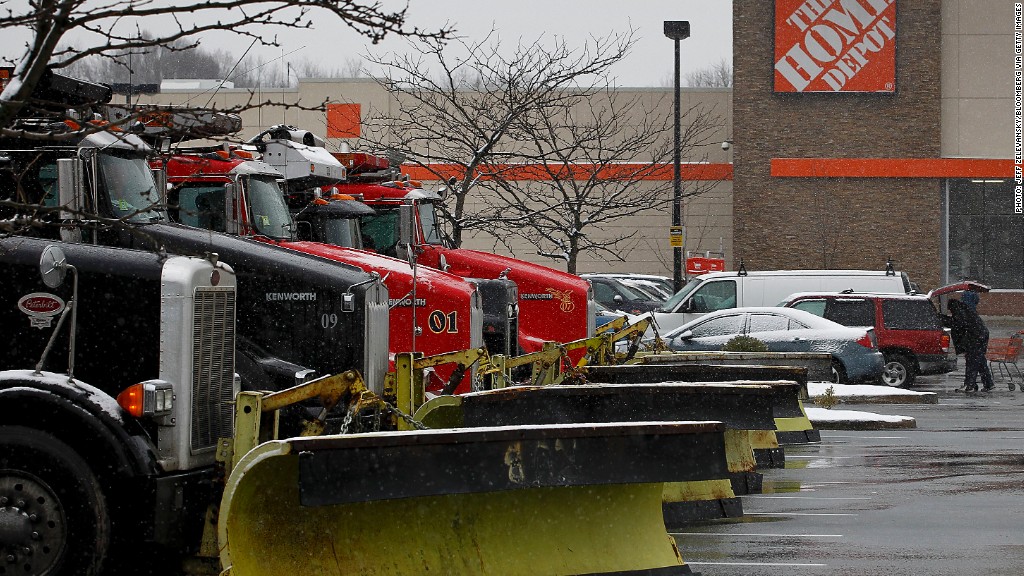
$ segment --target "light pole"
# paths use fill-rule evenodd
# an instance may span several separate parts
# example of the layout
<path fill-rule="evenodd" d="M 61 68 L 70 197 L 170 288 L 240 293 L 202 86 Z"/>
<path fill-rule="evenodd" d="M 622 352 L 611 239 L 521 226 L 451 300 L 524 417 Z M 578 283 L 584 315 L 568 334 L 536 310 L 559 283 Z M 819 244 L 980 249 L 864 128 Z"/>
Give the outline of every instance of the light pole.
<path fill-rule="evenodd" d="M 690 25 L 688 21 L 664 21 L 664 34 L 674 41 L 675 53 L 674 98 L 674 140 L 673 161 L 674 167 L 673 182 L 672 225 L 670 232 L 670 240 L 673 247 L 673 282 L 676 292 L 682 288 L 682 253 L 685 240 L 681 219 L 681 167 L 680 148 L 681 144 L 680 93 L 680 41 L 690 36 Z"/>

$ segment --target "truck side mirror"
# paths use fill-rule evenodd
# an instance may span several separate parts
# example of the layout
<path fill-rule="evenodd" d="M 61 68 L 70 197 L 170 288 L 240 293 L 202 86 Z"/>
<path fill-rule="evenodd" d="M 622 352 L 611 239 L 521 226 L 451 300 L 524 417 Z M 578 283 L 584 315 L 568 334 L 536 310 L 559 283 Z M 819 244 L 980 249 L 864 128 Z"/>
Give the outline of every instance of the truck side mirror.
<path fill-rule="evenodd" d="M 41 255 L 39 267 L 43 283 L 49 288 L 54 289 L 63 284 L 67 269 L 66 257 L 61 248 L 55 245 L 48 245 L 43 251 Z"/>
<path fill-rule="evenodd" d="M 410 245 L 415 245 L 415 240 L 414 228 L 415 220 L 415 205 L 409 204 L 404 204 L 399 206 L 399 221 L 398 240 L 399 244 Z"/>
<path fill-rule="evenodd" d="M 310 222 L 303 220 L 295 220 L 296 230 L 296 238 L 301 241 L 313 241 L 313 228 Z"/>
<path fill-rule="evenodd" d="M 65 158 L 57 160 L 59 217 L 64 222 L 80 220 L 85 207 L 85 193 L 83 161 L 78 158 Z M 63 225 L 60 230 L 60 236 L 63 241 L 70 242 L 81 242 L 81 229 L 76 226 L 68 227 Z"/>
<path fill-rule="evenodd" d="M 224 216 L 225 232 L 234 235 L 239 235 L 241 232 L 240 222 L 241 218 L 239 207 L 240 189 L 238 182 L 225 183 L 224 206 Z"/>
<path fill-rule="evenodd" d="M 159 194 L 160 209 L 165 211 L 168 207 L 167 191 L 168 193 L 167 178 L 167 173 L 165 167 L 157 168 L 151 170 L 156 185 L 156 189 Z"/>
<path fill-rule="evenodd" d="M 622 296 L 618 294 L 615 294 L 612 299 L 617 304 L 621 304 L 624 300 Z"/>

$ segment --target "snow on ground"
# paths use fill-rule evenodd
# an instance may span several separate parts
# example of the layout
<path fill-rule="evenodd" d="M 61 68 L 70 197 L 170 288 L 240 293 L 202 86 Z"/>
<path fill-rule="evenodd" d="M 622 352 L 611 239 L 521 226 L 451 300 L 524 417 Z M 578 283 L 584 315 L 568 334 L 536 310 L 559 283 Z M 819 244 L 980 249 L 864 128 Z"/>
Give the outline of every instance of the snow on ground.
<path fill-rule="evenodd" d="M 886 415 L 869 412 L 846 410 L 827 409 L 814 407 L 805 407 L 805 411 L 810 421 L 816 425 L 820 423 L 835 422 L 862 422 L 907 423 L 916 421 L 910 417 L 894 415 Z"/>
<path fill-rule="evenodd" d="M 829 387 L 833 387 L 833 394 L 839 398 L 886 396 L 918 396 L 925 397 L 935 394 L 931 392 L 921 392 L 887 386 L 836 384 L 825 382 L 808 382 L 808 393 L 811 398 L 824 395 Z"/>
<path fill-rule="evenodd" d="M 824 396 L 831 386 L 834 396 L 838 401 L 847 403 L 868 402 L 890 403 L 905 402 L 921 402 L 934 403 L 937 399 L 934 392 L 920 392 L 886 386 L 864 385 L 837 385 L 827 382 L 808 382 L 808 394 L 812 400 L 805 404 L 805 411 L 809 420 L 816 428 L 825 429 L 915 428 L 917 422 L 913 417 L 880 414 L 872 412 L 848 410 L 829 409 L 811 406 L 814 398 Z"/>

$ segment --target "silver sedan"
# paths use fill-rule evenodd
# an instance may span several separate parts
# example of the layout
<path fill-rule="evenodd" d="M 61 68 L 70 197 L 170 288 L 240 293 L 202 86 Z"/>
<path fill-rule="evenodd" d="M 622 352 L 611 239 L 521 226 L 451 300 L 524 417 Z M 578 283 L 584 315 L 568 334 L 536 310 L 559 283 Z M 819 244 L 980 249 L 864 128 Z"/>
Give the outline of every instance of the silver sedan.
<path fill-rule="evenodd" d="M 664 340 L 670 349 L 680 351 L 718 351 L 736 335 L 746 335 L 763 341 L 771 352 L 826 352 L 832 354 L 834 375 L 838 382 L 854 382 L 878 379 L 883 370 L 883 356 L 875 346 L 872 329 L 850 328 L 801 310 L 773 307 L 747 307 L 722 310 L 702 316 L 667 333 Z"/>

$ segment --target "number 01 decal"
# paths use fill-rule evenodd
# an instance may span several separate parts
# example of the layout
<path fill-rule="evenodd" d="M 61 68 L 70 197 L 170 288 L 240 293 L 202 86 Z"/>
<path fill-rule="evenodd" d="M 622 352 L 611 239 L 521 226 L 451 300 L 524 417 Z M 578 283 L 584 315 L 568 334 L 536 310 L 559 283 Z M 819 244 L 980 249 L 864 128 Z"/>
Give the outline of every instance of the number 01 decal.
<path fill-rule="evenodd" d="M 447 314 L 439 310 L 433 310 L 428 317 L 428 327 L 434 333 L 458 333 L 457 322 L 457 311 L 453 311 Z"/>

